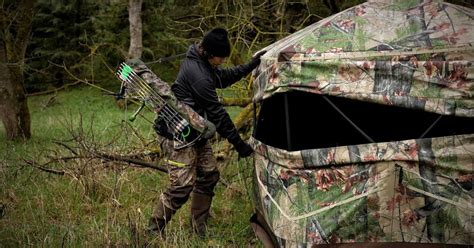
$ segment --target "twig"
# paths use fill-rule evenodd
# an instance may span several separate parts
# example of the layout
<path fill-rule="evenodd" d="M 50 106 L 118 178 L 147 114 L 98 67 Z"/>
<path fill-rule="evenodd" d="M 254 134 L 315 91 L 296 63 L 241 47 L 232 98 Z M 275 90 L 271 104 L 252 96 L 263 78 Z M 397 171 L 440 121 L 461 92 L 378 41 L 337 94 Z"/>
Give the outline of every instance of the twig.
<path fill-rule="evenodd" d="M 92 83 L 91 83 L 86 79 L 81 79 L 75 75 L 68 69 L 64 63 L 63 64 L 63 65 L 58 64 L 50 62 L 52 64 L 56 66 L 64 69 L 68 75 L 75 79 L 76 80 L 83 83 L 95 88 L 96 88 L 104 92 L 106 92 L 110 94 L 114 94 L 115 93 L 111 91 L 104 88 L 98 86 Z"/>
<path fill-rule="evenodd" d="M 64 171 L 60 171 L 47 168 L 44 167 L 40 165 L 35 165 L 37 164 L 33 161 L 24 159 L 24 162 L 29 165 L 39 169 L 46 172 L 58 175 L 64 175 L 65 173 Z"/>
<path fill-rule="evenodd" d="M 73 149 L 69 146 L 63 142 L 59 141 L 53 141 L 53 143 L 54 143 L 65 148 L 75 155 L 78 155 L 78 153 Z"/>
<path fill-rule="evenodd" d="M 75 82 L 64 85 L 58 88 L 53 89 L 40 92 L 30 93 L 25 95 L 28 97 L 32 96 L 45 95 L 53 93 L 57 93 L 58 91 L 63 90 L 71 86 L 77 85 L 78 84 L 82 82 L 78 80 L 75 81 Z"/>

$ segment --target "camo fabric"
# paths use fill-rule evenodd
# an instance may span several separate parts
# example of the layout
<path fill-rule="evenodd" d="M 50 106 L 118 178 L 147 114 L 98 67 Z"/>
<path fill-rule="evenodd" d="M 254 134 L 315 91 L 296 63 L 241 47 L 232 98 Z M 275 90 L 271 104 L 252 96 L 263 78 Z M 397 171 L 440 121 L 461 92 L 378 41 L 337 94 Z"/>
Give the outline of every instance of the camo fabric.
<path fill-rule="evenodd" d="M 189 106 L 177 100 L 172 91 L 168 83 L 162 80 L 153 73 L 141 60 L 135 59 L 133 60 L 128 60 L 127 63 L 133 68 L 135 72 L 143 78 L 152 88 L 156 92 L 165 100 L 167 104 L 177 111 L 180 115 L 182 117 L 188 121 L 191 125 L 193 127 L 200 132 L 207 132 L 210 130 L 215 130 L 215 127 L 208 127 L 214 125 L 208 121 L 197 113 Z"/>
<path fill-rule="evenodd" d="M 474 245 L 473 225 L 474 213 L 474 133 L 461 135 L 292 151 L 277 149 L 252 138 L 251 143 L 255 151 L 255 198 L 257 207 L 282 247 L 308 247 L 319 244 L 334 244 L 362 242 L 394 242 Z M 396 106 L 447 115 L 474 117 L 474 10 L 434 0 L 374 0 L 354 7 L 322 20 L 263 49 L 267 51 L 254 74 L 254 102 L 259 102 L 278 93 L 295 90 L 354 99 L 362 101 Z"/>
<path fill-rule="evenodd" d="M 379 143 L 306 150 L 291 152 L 268 146 L 255 139 L 250 140 L 255 150 L 255 188 L 257 207 L 265 217 L 282 247 L 310 247 L 317 244 L 352 243 L 357 242 L 399 242 L 461 244 L 474 244 L 473 226 L 474 208 L 473 204 L 474 164 L 474 134 L 383 143 Z"/>
<path fill-rule="evenodd" d="M 474 67 L 474 10 L 438 1 L 377 0 L 364 3 L 322 20 L 263 49 L 267 50 L 258 69 L 255 73 L 254 93 L 254 101 L 258 102 L 276 93 L 295 90 L 338 96 L 371 102 L 420 109 L 441 114 L 474 117 L 474 85 L 473 81 Z"/>

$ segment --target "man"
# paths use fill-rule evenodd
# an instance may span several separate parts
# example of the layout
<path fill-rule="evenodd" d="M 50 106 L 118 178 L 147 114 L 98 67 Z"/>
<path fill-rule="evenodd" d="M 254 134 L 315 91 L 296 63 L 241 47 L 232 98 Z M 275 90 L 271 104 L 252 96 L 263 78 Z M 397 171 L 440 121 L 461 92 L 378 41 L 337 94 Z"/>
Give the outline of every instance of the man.
<path fill-rule="evenodd" d="M 242 140 L 228 114 L 218 100 L 216 89 L 228 87 L 247 75 L 260 64 L 260 57 L 266 52 L 261 52 L 254 56 L 249 63 L 228 69 L 219 68 L 226 60 L 230 53 L 231 49 L 226 29 L 216 28 L 207 33 L 199 44 L 191 45 L 182 64 L 176 81 L 172 86 L 172 90 L 178 100 L 192 107 L 197 113 L 206 118 L 216 126 L 217 132 L 234 146 L 240 157 L 249 157 L 253 152 L 252 148 Z M 165 142 L 164 150 L 168 158 L 167 166 L 170 179 L 170 185 L 160 196 L 159 200 L 151 216 L 148 229 L 162 236 L 165 226 L 173 215 L 188 199 L 192 192 L 191 213 L 191 220 L 193 229 L 200 237 L 204 237 L 206 232 L 206 222 L 208 217 L 215 186 L 219 179 L 219 173 L 216 160 L 213 154 L 211 145 L 204 139 L 193 146 L 177 150 L 172 149 L 172 141 Z"/>

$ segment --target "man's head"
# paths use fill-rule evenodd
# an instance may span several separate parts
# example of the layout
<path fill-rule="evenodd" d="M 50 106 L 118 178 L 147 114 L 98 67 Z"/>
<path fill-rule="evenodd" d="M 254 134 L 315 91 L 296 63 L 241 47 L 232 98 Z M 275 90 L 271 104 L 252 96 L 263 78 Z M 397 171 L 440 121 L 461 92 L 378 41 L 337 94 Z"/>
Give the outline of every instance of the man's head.
<path fill-rule="evenodd" d="M 225 63 L 226 58 L 229 57 L 231 48 L 229 40 L 227 34 L 228 34 L 226 30 L 222 28 L 215 28 L 206 33 L 202 40 L 201 44 L 203 49 L 207 53 L 207 57 L 210 63 L 215 66 Z"/>

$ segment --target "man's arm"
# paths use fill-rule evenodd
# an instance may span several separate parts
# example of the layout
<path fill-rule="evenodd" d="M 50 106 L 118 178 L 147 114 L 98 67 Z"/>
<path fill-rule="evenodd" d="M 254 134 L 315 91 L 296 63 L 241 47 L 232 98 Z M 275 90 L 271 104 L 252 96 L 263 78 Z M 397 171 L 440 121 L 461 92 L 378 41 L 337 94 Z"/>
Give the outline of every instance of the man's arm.
<path fill-rule="evenodd" d="M 220 79 L 220 83 L 219 85 L 219 81 L 216 86 L 218 88 L 225 88 L 233 84 L 250 73 L 253 70 L 260 64 L 260 57 L 267 51 L 262 51 L 258 53 L 251 59 L 251 61 L 245 64 L 226 69 L 221 69 L 221 68 L 217 70 L 217 75 L 218 75 Z"/>
<path fill-rule="evenodd" d="M 232 144 L 233 144 L 240 156 L 243 157 L 249 156 L 253 151 L 251 147 L 241 139 L 233 122 L 221 103 L 218 100 L 217 94 L 215 90 L 214 85 L 212 81 L 205 79 L 203 79 L 196 82 L 192 85 L 193 89 L 193 94 L 197 104 L 201 106 L 205 111 L 207 115 L 208 120 L 215 124 L 217 131 L 221 136 L 225 138 Z"/>
<path fill-rule="evenodd" d="M 216 87 L 219 88 L 224 88 L 228 87 L 237 82 L 244 77 L 250 73 L 256 66 L 254 66 L 249 63 L 246 64 L 237 66 L 231 68 L 223 69 L 219 68 L 217 71 L 217 74 L 221 82 L 217 82 Z"/>

